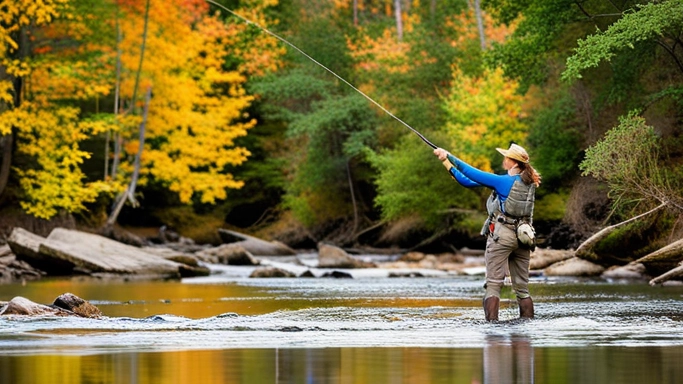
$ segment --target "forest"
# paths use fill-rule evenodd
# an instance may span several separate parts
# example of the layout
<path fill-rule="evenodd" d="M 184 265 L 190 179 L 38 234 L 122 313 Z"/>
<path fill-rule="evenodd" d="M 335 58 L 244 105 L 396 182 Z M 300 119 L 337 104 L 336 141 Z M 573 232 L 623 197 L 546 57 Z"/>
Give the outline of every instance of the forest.
<path fill-rule="evenodd" d="M 217 243 L 216 228 L 229 228 L 308 249 L 322 240 L 345 246 L 445 249 L 484 247 L 479 232 L 486 215 L 485 202 L 490 191 L 464 188 L 453 181 L 412 127 L 434 143 L 480 169 L 500 173 L 502 157 L 494 149 L 516 143 L 526 148 L 543 181 L 537 191 L 534 221 L 540 246 L 558 249 L 575 248 L 600 229 L 649 212 L 613 233 L 609 253 L 616 259 L 634 259 L 683 237 L 683 0 L 640 1 L 622 0 L 115 0 L 5 0 L 0 8 L 0 216 L 4 235 L 17 225 L 39 233 L 61 225 L 100 230 L 114 227 L 152 237 L 161 226 L 198 242 Z"/>

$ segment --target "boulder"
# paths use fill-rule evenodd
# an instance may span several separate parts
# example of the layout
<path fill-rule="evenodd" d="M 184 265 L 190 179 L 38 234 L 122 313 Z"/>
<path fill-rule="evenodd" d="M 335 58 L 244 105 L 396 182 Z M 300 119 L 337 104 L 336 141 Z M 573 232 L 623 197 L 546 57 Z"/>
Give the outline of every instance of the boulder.
<path fill-rule="evenodd" d="M 422 261 L 425 257 L 426 256 L 424 253 L 420 252 L 416 252 L 412 251 L 414 252 L 409 252 L 402 255 L 401 256 L 398 260 L 399 261 L 407 262 L 410 263 L 414 263 Z"/>
<path fill-rule="evenodd" d="M 531 253 L 530 265 L 529 269 L 532 270 L 543 269 L 555 263 L 572 258 L 574 255 L 574 251 L 570 250 L 557 250 L 540 248 L 536 248 L 536 250 Z"/>
<path fill-rule="evenodd" d="M 179 268 L 181 264 L 163 259 L 163 258 L 133 246 L 128 245 L 94 234 L 61 228 L 55 228 L 44 242 L 39 247 L 40 253 L 73 263 L 76 268 L 93 272 L 128 274 L 135 274 L 164 277 L 180 277 Z"/>
<path fill-rule="evenodd" d="M 261 278 L 284 277 L 289 278 L 292 277 L 297 277 L 294 273 L 287 271 L 283 269 L 272 267 L 262 267 L 256 269 L 251 273 L 249 277 L 254 278 Z"/>
<path fill-rule="evenodd" d="M 98 308 L 87 301 L 77 296 L 70 293 L 66 293 L 61 295 L 54 301 L 53 306 L 71 311 L 72 312 L 79 316 L 89 318 L 99 318 L 103 316 L 102 312 Z"/>
<path fill-rule="evenodd" d="M 61 228 L 54 228 L 47 238 L 40 237 L 20 228 L 14 228 L 8 242 L 19 260 L 24 260 L 32 266 L 47 272 L 48 275 L 65 275 L 77 272 L 96 274 L 122 274 L 144 276 L 148 278 L 177 278 L 181 276 L 181 267 L 186 274 L 188 269 L 182 264 L 165 259 L 152 253 L 133 246 L 127 245 L 96 234 Z"/>
<path fill-rule="evenodd" d="M 649 278 L 646 273 L 646 267 L 641 263 L 636 262 L 632 262 L 628 264 L 623 266 L 614 266 L 609 268 L 604 272 L 602 273 L 602 277 L 607 279 L 628 280 L 643 280 Z"/>
<path fill-rule="evenodd" d="M 572 258 L 558 262 L 544 269 L 544 274 L 548 276 L 599 276 L 604 272 L 605 268 L 601 266 L 580 258 L 572 257 Z"/>
<path fill-rule="evenodd" d="M 62 308 L 49 306 L 35 303 L 23 297 L 18 296 L 10 300 L 7 304 L 0 308 L 0 315 L 6 316 L 10 315 L 33 316 L 58 316 L 62 317 L 69 316 L 77 316 L 72 312 Z"/>
<path fill-rule="evenodd" d="M 246 250 L 243 246 L 236 243 L 231 244 L 223 244 L 217 247 L 207 249 L 196 253 L 198 257 L 209 262 L 230 265 L 259 265 L 259 261 L 254 257 L 252 253 Z"/>
<path fill-rule="evenodd" d="M 276 241 L 267 241 L 251 236 L 237 232 L 224 229 L 218 229 L 219 237 L 220 235 L 222 241 L 227 244 L 238 244 L 253 255 L 258 256 L 287 256 L 296 255 L 296 251 L 295 251 L 283 243 Z"/>
<path fill-rule="evenodd" d="M 372 268 L 377 266 L 373 263 L 365 262 L 354 258 L 346 253 L 343 249 L 329 244 L 319 243 L 318 246 L 318 268 Z"/>
<path fill-rule="evenodd" d="M 16 256 L 17 260 L 23 260 L 33 267 L 45 272 L 47 275 L 67 275 L 72 273 L 75 265 L 73 262 L 60 258 L 55 258 L 40 252 L 40 245 L 46 241 L 46 238 L 39 236 L 19 227 L 14 227 L 7 242 L 12 251 Z"/>

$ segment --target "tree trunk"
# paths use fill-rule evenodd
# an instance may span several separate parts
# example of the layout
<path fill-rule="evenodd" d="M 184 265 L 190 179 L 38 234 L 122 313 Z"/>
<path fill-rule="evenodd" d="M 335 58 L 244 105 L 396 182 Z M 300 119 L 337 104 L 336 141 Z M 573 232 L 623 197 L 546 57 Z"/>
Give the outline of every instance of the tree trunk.
<path fill-rule="evenodd" d="M 402 42 L 403 34 L 402 15 L 401 4 L 401 0 L 396 0 L 394 1 L 395 5 L 395 13 L 397 32 L 398 40 Z"/>
<path fill-rule="evenodd" d="M 349 185 L 350 193 L 353 207 L 354 219 L 354 223 L 352 231 L 352 235 L 355 234 L 358 228 L 358 210 L 355 195 L 352 177 L 351 178 L 350 162 L 349 158 L 346 163 L 347 177 Z"/>
<path fill-rule="evenodd" d="M 436 0 L 431 0 L 430 5 L 430 19 L 433 23 L 434 22 L 436 15 Z"/>
<path fill-rule="evenodd" d="M 575 255 L 580 258 L 592 261 L 595 258 L 591 257 L 593 247 L 600 241 L 607 237 L 611 233 L 619 227 L 639 219 L 655 212 L 665 207 L 668 203 L 662 203 L 657 207 L 649 211 L 619 223 L 606 227 L 595 234 L 582 243 L 576 250 Z"/>
<path fill-rule="evenodd" d="M 115 206 L 106 223 L 106 228 L 111 228 L 114 224 L 126 200 L 130 200 L 133 204 L 137 204 L 134 195 L 138 179 L 141 162 L 141 156 L 144 148 L 145 132 L 145 128 L 149 109 L 149 105 L 151 98 L 151 87 L 148 87 L 145 99 L 145 103 L 143 117 L 140 127 L 139 140 L 139 147 L 135 158 L 134 171 L 130 184 L 126 191 L 117 197 Z"/>
<path fill-rule="evenodd" d="M 474 0 L 475 15 L 476 17 L 478 28 L 480 40 L 481 48 L 482 50 L 486 50 L 486 40 L 484 32 L 484 28 L 482 15 L 480 3 L 480 0 Z"/>
<path fill-rule="evenodd" d="M 3 136 L 1 140 L 2 146 L 2 162 L 0 166 L 0 196 L 3 192 L 7 185 L 11 168 L 11 164 L 13 148 L 13 133 L 11 132 L 7 135 Z"/>
<path fill-rule="evenodd" d="M 356 28 L 358 25 L 358 0 L 353 0 L 353 23 Z"/>

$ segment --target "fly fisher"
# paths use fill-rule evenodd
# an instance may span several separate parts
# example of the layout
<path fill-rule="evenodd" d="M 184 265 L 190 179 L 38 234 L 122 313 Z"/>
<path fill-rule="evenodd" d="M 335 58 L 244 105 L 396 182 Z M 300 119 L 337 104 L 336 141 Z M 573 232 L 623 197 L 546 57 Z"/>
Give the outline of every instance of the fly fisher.
<path fill-rule="evenodd" d="M 508 149 L 496 148 L 504 156 L 502 164 L 507 174 L 499 175 L 480 170 L 468 164 L 441 148 L 437 148 L 433 151 L 455 180 L 465 188 L 486 187 L 492 190 L 486 204 L 488 217 L 480 233 L 487 237 L 485 254 L 486 272 L 485 294 L 483 303 L 486 321 L 497 321 L 500 303 L 500 294 L 505 278 L 507 265 L 509 270 L 512 286 L 519 304 L 520 318 L 529 319 L 534 318 L 534 305 L 528 289 L 530 256 L 531 252 L 535 247 L 535 233 L 532 226 L 535 190 L 540 185 L 541 175 L 529 164 L 529 155 L 523 147 L 513 143 Z"/>

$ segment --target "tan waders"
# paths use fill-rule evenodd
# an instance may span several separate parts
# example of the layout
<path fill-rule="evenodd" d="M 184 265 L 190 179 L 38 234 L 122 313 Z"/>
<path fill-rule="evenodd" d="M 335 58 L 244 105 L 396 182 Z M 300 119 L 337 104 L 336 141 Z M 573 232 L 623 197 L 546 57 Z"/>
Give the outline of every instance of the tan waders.
<path fill-rule="evenodd" d="M 519 246 L 514 226 L 512 225 L 495 222 L 495 227 L 488 237 L 485 256 L 486 260 L 486 292 L 483 304 L 486 320 L 491 321 L 498 320 L 500 297 L 500 292 L 504 282 L 507 266 L 509 270 L 513 289 L 516 294 L 520 310 L 520 318 L 530 319 L 534 317 L 533 302 L 528 291 L 530 251 Z"/>

